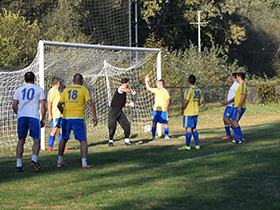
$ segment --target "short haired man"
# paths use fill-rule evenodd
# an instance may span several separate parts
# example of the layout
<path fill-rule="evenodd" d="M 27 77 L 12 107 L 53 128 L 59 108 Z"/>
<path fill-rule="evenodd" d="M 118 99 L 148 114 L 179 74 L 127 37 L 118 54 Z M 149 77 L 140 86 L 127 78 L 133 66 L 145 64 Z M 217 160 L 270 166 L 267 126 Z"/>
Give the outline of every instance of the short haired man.
<path fill-rule="evenodd" d="M 199 111 L 199 105 L 203 104 L 203 99 L 202 92 L 199 88 L 194 85 L 196 81 L 196 77 L 194 75 L 190 75 L 188 79 L 188 84 L 189 86 L 185 94 L 185 99 L 181 108 L 181 115 L 183 115 L 183 127 L 185 127 L 186 131 L 186 142 L 185 146 L 182 147 L 177 150 L 189 150 L 191 149 L 190 144 L 192 135 L 194 137 L 195 145 L 195 149 L 200 149 L 198 133 L 197 128 L 196 130 Z"/>
<path fill-rule="evenodd" d="M 136 91 L 128 88 L 129 82 L 128 78 L 124 78 L 120 81 L 121 85 L 117 89 L 113 97 L 110 108 L 109 113 L 109 122 L 108 126 L 109 132 L 109 139 L 108 146 L 113 146 L 113 139 L 116 129 L 117 123 L 118 121 L 124 131 L 125 139 L 125 145 L 135 145 L 129 140 L 130 130 L 130 124 L 123 111 L 122 110 L 123 107 L 134 107 L 134 103 L 130 101 L 130 103 L 126 101 L 126 93 L 131 93 L 135 95 Z"/>
<path fill-rule="evenodd" d="M 224 105 L 227 105 L 225 109 L 224 114 L 223 120 L 226 133 L 226 136 L 222 137 L 222 139 L 230 139 L 232 138 L 230 130 L 231 124 L 230 120 L 232 116 L 234 105 L 234 100 L 237 88 L 238 88 L 239 84 L 237 81 L 236 76 L 237 78 L 237 73 L 232 73 L 231 78 L 232 83 L 233 83 L 229 90 L 227 97 L 227 100 L 225 100 L 221 103 Z"/>
<path fill-rule="evenodd" d="M 163 79 L 158 80 L 156 84 L 157 88 L 151 88 L 149 84 L 149 79 L 150 81 L 149 75 L 146 75 L 145 78 L 146 87 L 148 91 L 155 94 L 155 103 L 153 109 L 153 115 L 152 134 L 152 139 L 155 139 L 156 130 L 156 126 L 158 122 L 164 125 L 165 139 L 170 139 L 169 134 L 168 118 L 168 114 L 167 113 L 170 101 L 170 97 L 169 93 L 166 88 L 164 88 L 165 83 Z"/>
<path fill-rule="evenodd" d="M 241 128 L 238 123 L 241 118 L 246 110 L 246 103 L 247 91 L 247 87 L 245 81 L 245 73 L 243 72 L 241 72 L 237 74 L 237 82 L 239 83 L 239 87 L 237 88 L 235 97 L 234 102 L 234 107 L 232 116 L 231 121 L 231 125 L 235 135 L 235 139 L 231 141 L 233 142 L 231 143 L 236 143 L 241 144 L 245 142 L 241 129 Z"/>
<path fill-rule="evenodd" d="M 73 80 L 74 84 L 69 86 L 65 88 L 60 98 L 59 102 L 57 106 L 61 113 L 63 113 L 62 126 L 62 138 L 59 144 L 58 158 L 57 167 L 61 167 L 64 166 L 63 159 L 63 155 L 66 144 L 70 137 L 71 129 L 74 133 L 75 139 L 80 141 L 81 147 L 82 164 L 82 168 L 91 168 L 94 166 L 87 164 L 87 157 L 88 149 L 86 133 L 86 126 L 84 121 L 85 119 L 84 113 L 85 107 L 85 103 L 88 103 L 90 109 L 93 115 L 93 125 L 96 126 L 97 124 L 97 120 L 95 107 L 91 99 L 90 94 L 88 89 L 82 86 L 84 81 L 82 74 L 75 74 Z M 62 106 L 64 103 L 64 107 Z"/>
<path fill-rule="evenodd" d="M 40 149 L 41 127 L 45 126 L 45 121 L 44 119 L 46 111 L 45 104 L 45 97 L 44 90 L 34 84 L 35 80 L 35 76 L 33 72 L 27 72 L 24 77 L 26 84 L 17 89 L 16 90 L 13 98 L 13 102 L 12 107 L 14 111 L 17 115 L 18 133 L 18 137 L 19 139 L 16 150 L 17 158 L 17 172 L 23 172 L 22 162 L 22 158 L 24 147 L 25 142 L 28 131 L 34 142 L 33 147 L 33 154 L 31 160 L 31 166 L 33 166 L 36 172 L 40 172 L 40 166 L 38 162 L 38 156 Z M 41 121 L 40 118 L 40 113 L 41 115 Z"/>
<path fill-rule="evenodd" d="M 60 94 L 61 95 L 59 91 L 60 83 L 59 79 L 55 77 L 53 77 L 52 82 L 53 85 L 51 89 L 49 90 L 47 98 L 48 117 L 48 121 L 52 122 L 51 123 L 51 127 L 52 127 L 49 137 L 49 144 L 48 151 L 52 151 L 55 139 L 55 136 L 58 129 L 59 129 L 59 142 L 61 141 L 62 135 L 62 131 L 61 127 L 62 123 L 62 115 L 57 107 L 60 98 Z M 70 151 L 69 149 L 65 148 L 65 151 Z"/>

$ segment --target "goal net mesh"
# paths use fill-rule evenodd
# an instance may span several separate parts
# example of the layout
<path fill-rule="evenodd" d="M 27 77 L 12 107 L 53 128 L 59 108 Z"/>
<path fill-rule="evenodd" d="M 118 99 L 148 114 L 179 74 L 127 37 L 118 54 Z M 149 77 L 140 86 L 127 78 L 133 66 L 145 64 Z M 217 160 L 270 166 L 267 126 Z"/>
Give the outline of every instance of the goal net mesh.
<path fill-rule="evenodd" d="M 149 73 L 151 86 L 155 86 L 157 79 L 157 52 L 111 49 L 62 46 L 44 45 L 44 86 L 46 97 L 49 90 L 52 86 L 51 82 L 53 77 L 58 77 L 61 83 L 60 88 L 61 93 L 66 86 L 73 84 L 73 76 L 77 73 L 81 73 L 84 78 L 84 86 L 88 88 L 96 108 L 98 120 L 98 124 L 95 128 L 92 123 L 92 114 L 87 104 L 85 110 L 85 115 L 87 126 L 87 134 L 89 142 L 93 141 L 98 138 L 108 139 L 108 114 L 109 108 L 113 95 L 120 84 L 121 79 L 125 77 L 129 79 L 130 83 L 130 88 L 137 91 L 136 95 L 127 94 L 127 102 L 133 101 L 135 104 L 135 108 L 124 107 L 123 110 L 131 124 L 131 135 L 144 132 L 144 126 L 151 124 L 152 116 L 152 109 L 154 101 L 154 95 L 146 90 L 144 76 Z M 29 71 L 35 72 L 36 78 L 36 84 L 40 85 L 39 68 L 39 61 L 40 53 L 39 49 L 37 55 L 32 64 L 23 70 L 11 72 L 0 72 L 0 93 L 1 125 L 0 148 L 7 147 L 14 147 L 17 143 L 17 118 L 12 109 L 12 100 L 15 90 L 19 87 L 25 84 L 24 80 L 24 74 Z M 47 147 L 50 128 L 50 124 L 47 120 L 48 112 L 46 115 L 46 132 L 45 143 Z M 119 124 L 117 127 L 116 136 L 122 136 L 123 131 Z M 26 146 L 31 146 L 33 142 L 29 136 L 26 142 Z M 73 134 L 70 140 L 74 138 Z"/>

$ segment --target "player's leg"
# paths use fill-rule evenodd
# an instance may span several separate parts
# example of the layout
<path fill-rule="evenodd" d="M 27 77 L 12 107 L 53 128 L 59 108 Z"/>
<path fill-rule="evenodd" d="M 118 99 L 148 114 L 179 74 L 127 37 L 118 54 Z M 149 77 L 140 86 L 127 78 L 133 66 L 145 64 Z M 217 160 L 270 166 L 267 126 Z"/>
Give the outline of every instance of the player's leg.
<path fill-rule="evenodd" d="M 38 157 L 40 149 L 41 128 L 40 121 L 39 119 L 31 118 L 29 118 L 29 123 L 30 135 L 33 139 L 33 154 L 31 159 L 31 163 L 30 163 L 33 168 L 34 168 L 36 172 L 40 172 L 40 165 L 38 162 Z"/>
<path fill-rule="evenodd" d="M 117 122 L 117 117 L 119 110 L 116 109 L 111 107 L 109 111 L 109 121 L 108 125 L 109 133 L 109 139 L 108 146 L 113 146 L 113 138 L 116 130 Z"/>
<path fill-rule="evenodd" d="M 199 141 L 199 137 L 197 129 L 196 130 L 197 125 L 198 115 L 194 116 L 193 117 L 192 134 L 194 138 L 195 143 L 195 147 L 196 149 L 200 149 Z"/>
<path fill-rule="evenodd" d="M 241 128 L 238 123 L 239 119 L 240 120 L 246 109 L 247 108 L 241 108 L 241 113 L 238 112 L 238 108 L 236 106 L 233 111 L 231 122 L 231 125 L 235 135 L 235 140 L 231 141 L 234 143 L 242 143 L 244 142 L 243 135 L 241 129 Z"/>
<path fill-rule="evenodd" d="M 54 119 L 52 119 L 51 122 L 51 127 L 52 127 L 49 137 L 49 144 L 48 151 L 52 151 L 53 149 L 53 147 L 55 139 L 55 135 L 57 131 L 58 127 L 56 127 L 57 122 L 58 118 Z"/>
<path fill-rule="evenodd" d="M 186 132 L 185 137 L 186 141 L 185 146 L 182 147 L 177 150 L 189 150 L 191 149 L 190 144 L 191 139 L 192 135 L 191 119 L 191 116 L 188 116 L 184 115 L 183 118 L 183 127 L 185 128 Z"/>
<path fill-rule="evenodd" d="M 58 158 L 57 167 L 62 167 L 64 165 L 63 158 L 64 150 L 67 142 L 70 137 L 71 127 L 71 123 L 69 119 L 62 119 L 62 136 L 61 140 L 59 144 L 58 154 Z"/>
<path fill-rule="evenodd" d="M 231 125 L 230 121 L 231 115 L 232 117 L 232 112 L 233 108 L 228 106 L 227 106 L 224 112 L 223 120 L 224 124 L 224 127 L 226 132 L 226 136 L 222 137 L 222 139 L 228 139 L 232 138 L 230 130 Z"/>
<path fill-rule="evenodd" d="M 169 129 L 168 122 L 167 113 L 166 111 L 162 111 L 159 119 L 159 123 L 165 124 L 164 125 L 165 140 L 166 139 L 170 139 L 169 134 Z"/>
<path fill-rule="evenodd" d="M 56 126 L 58 130 L 59 128 L 59 145 L 62 139 L 62 118 L 58 118 L 58 121 Z M 71 151 L 71 150 L 65 147 L 64 150 L 65 151 Z"/>
<path fill-rule="evenodd" d="M 24 146 L 27 134 L 29 128 L 28 125 L 28 121 L 26 117 L 21 117 L 19 118 L 18 118 L 17 122 L 18 140 L 19 138 L 18 143 L 16 148 L 17 162 L 17 170 L 18 172 L 22 172 L 23 171 L 22 164 L 22 157 L 24 150 Z"/>
<path fill-rule="evenodd" d="M 122 112 L 121 110 L 120 115 L 118 119 L 119 124 L 120 124 L 124 131 L 125 139 L 125 144 L 128 145 L 134 145 L 134 143 L 132 143 L 129 139 L 130 131 L 131 129 L 130 124 L 128 120 L 123 111 Z"/>
<path fill-rule="evenodd" d="M 156 131 L 156 127 L 157 123 L 159 120 L 159 111 L 153 110 L 153 116 L 152 131 L 152 139 L 155 139 Z"/>
<path fill-rule="evenodd" d="M 16 167 L 18 172 L 23 172 L 22 163 L 22 157 L 24 149 L 25 140 L 27 139 L 24 138 L 19 138 L 18 143 L 16 148 L 17 162 Z"/>
<path fill-rule="evenodd" d="M 87 162 L 87 158 L 88 150 L 87 140 L 81 140 L 80 142 L 81 146 L 81 150 L 82 162 L 82 168 L 92 168 L 93 166 L 88 164 Z"/>

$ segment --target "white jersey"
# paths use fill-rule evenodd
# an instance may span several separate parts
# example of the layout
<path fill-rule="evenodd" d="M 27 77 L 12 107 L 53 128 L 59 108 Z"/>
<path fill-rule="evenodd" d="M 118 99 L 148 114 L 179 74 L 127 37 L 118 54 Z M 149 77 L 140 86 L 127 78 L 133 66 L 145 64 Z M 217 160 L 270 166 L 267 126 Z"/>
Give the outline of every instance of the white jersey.
<path fill-rule="evenodd" d="M 228 101 L 235 97 L 237 88 L 238 88 L 239 84 L 237 81 L 235 81 L 230 88 L 228 93 L 227 100 Z M 235 102 L 232 102 L 230 103 L 226 106 L 230 106 L 232 107 L 234 103 Z"/>
<path fill-rule="evenodd" d="M 30 83 L 24 85 L 16 90 L 13 99 L 19 101 L 18 108 L 17 118 L 24 117 L 29 117 L 36 118 L 40 120 L 40 100 L 44 99 L 45 101 L 45 97 L 44 90 L 40 87 Z"/>

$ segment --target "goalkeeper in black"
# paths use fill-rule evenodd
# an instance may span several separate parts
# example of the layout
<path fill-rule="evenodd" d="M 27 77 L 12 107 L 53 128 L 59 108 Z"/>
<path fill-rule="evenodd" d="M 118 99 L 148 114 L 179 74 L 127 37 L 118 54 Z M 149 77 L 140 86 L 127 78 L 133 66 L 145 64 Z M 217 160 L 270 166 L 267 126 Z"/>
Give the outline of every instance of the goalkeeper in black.
<path fill-rule="evenodd" d="M 136 91 L 128 88 L 129 82 L 128 78 L 123 78 L 121 81 L 121 85 L 116 91 L 113 97 L 109 111 L 109 122 L 108 126 L 109 130 L 109 140 L 108 144 L 109 146 L 113 146 L 113 139 L 116 129 L 117 123 L 118 121 L 124 131 L 125 139 L 125 145 L 133 145 L 133 143 L 129 140 L 130 130 L 130 124 L 122 109 L 124 106 L 129 107 L 134 107 L 134 102 L 126 102 L 126 93 L 130 93 L 134 95 L 135 95 Z"/>

